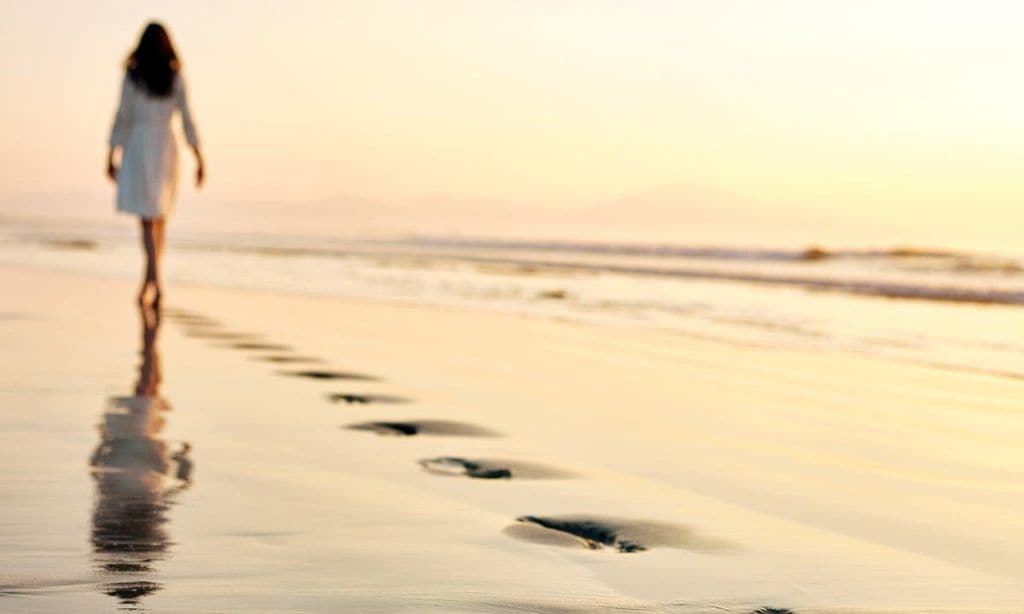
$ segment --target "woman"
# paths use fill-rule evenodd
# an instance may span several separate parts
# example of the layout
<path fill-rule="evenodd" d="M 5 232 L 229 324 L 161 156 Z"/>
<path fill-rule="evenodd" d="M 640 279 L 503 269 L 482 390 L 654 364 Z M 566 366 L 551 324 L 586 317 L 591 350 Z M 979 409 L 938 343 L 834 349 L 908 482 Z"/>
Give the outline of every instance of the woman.
<path fill-rule="evenodd" d="M 147 261 L 143 283 L 138 297 L 140 304 L 159 307 L 161 292 L 159 266 L 164 244 L 165 219 L 172 209 L 176 192 L 178 155 L 176 141 L 171 129 L 171 121 L 175 111 L 180 113 L 186 139 L 197 160 L 196 185 L 200 187 L 204 178 L 204 164 L 196 131 L 188 105 L 184 82 L 179 72 L 180 64 L 166 29 L 156 22 L 146 25 L 136 49 L 128 56 L 119 105 L 110 135 L 107 174 L 117 185 L 117 210 L 140 216 L 143 242 Z M 115 162 L 116 149 L 120 149 L 120 168 Z"/>

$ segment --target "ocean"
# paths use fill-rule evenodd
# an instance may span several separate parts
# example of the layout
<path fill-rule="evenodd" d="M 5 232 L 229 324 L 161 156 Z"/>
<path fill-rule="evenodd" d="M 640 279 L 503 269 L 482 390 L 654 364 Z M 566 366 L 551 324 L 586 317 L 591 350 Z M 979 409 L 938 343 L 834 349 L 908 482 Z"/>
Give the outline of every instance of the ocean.
<path fill-rule="evenodd" d="M 512 312 L 527 316 L 655 328 L 669 335 L 687 335 L 738 344 L 855 354 L 1008 378 L 1024 379 L 1024 330 L 1018 325 L 1024 310 L 1024 253 L 989 253 L 901 246 L 832 249 L 810 242 L 790 248 L 743 246 L 623 243 L 580 240 L 550 241 L 420 235 L 342 239 L 320 234 L 224 233 L 172 229 L 166 265 L 172 303 L 174 283 L 187 283 Z M 137 275 L 142 262 L 134 227 L 6 217 L 0 224 L 0 262 L 129 278 Z"/>

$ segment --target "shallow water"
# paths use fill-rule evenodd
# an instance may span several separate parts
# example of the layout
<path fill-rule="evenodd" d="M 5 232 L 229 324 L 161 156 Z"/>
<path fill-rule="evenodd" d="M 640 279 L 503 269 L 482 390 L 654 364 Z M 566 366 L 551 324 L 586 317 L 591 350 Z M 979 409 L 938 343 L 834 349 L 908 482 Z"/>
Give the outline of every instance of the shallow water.
<path fill-rule="evenodd" d="M 779 249 L 597 243 L 412 238 L 400 240 L 340 240 L 319 236 L 224 236 L 182 231 L 171 233 L 172 255 L 168 262 L 169 278 L 178 281 L 341 297 L 377 299 L 528 314 L 590 322 L 622 323 L 740 344 L 833 351 L 1011 378 L 1024 378 L 1024 333 L 1018 323 L 1024 306 L 1024 255 L 899 247 L 831 250 L 807 246 Z M 89 230 L 45 223 L 8 221 L 0 225 L 0 261 L 130 278 L 136 276 L 137 240 L 125 227 Z M 91 249 L 69 252 L 66 246 L 86 243 Z M 267 342 L 240 338 L 238 344 Z"/>

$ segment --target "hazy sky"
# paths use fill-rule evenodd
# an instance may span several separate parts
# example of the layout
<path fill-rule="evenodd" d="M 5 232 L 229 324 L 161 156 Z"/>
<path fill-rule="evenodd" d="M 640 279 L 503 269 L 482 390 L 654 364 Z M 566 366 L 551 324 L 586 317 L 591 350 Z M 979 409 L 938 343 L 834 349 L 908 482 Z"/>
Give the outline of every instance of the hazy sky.
<path fill-rule="evenodd" d="M 183 59 L 196 117 L 210 164 L 210 184 L 198 197 L 186 190 L 182 200 L 220 207 L 247 202 L 337 204 L 355 198 L 429 208 L 450 201 L 473 207 L 578 208 L 672 211 L 717 213 L 723 222 L 747 209 L 786 220 L 832 220 L 917 231 L 922 238 L 946 242 L 961 233 L 1011 244 L 1024 224 L 1024 78 L 1024 3 L 971 1 L 723 0 L 356 1 L 0 1 L 0 134 L 0 202 L 74 198 L 74 206 L 108 212 L 111 188 L 102 179 L 104 148 L 121 76 L 121 63 L 148 18 L 167 23 Z"/>

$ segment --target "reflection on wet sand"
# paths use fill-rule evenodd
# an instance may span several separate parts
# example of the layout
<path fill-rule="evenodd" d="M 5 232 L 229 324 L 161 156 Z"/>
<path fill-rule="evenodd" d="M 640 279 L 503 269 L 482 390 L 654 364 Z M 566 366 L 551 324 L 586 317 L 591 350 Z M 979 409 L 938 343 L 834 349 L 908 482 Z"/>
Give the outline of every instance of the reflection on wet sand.
<path fill-rule="evenodd" d="M 190 485 L 192 468 L 189 443 L 181 443 L 176 450 L 160 436 L 170 405 L 159 394 L 162 373 L 157 344 L 160 321 L 160 312 L 141 308 L 142 334 L 141 362 L 133 396 L 109 398 L 99 426 L 100 441 L 90 460 L 91 471 L 97 486 L 97 500 L 92 519 L 92 541 L 96 566 L 105 579 L 100 588 L 105 593 L 118 598 L 125 605 L 137 604 L 140 598 L 161 588 L 152 578 L 154 562 L 163 558 L 171 542 L 167 530 L 168 510 L 174 503 L 176 494 Z"/>

